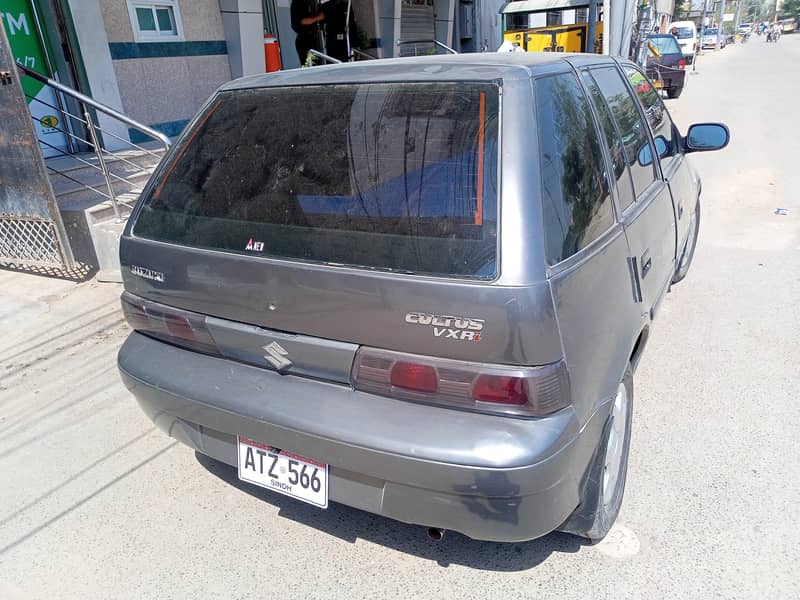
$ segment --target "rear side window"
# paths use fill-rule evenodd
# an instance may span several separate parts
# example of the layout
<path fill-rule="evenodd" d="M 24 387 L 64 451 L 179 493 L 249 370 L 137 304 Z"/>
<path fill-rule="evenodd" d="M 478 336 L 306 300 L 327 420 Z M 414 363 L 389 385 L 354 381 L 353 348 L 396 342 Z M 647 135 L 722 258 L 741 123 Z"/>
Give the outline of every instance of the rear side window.
<path fill-rule="evenodd" d="M 595 109 L 602 127 L 611 162 L 614 176 L 617 182 L 616 187 L 620 209 L 624 210 L 633 203 L 635 199 L 629 170 L 625 156 L 625 149 L 621 138 L 615 126 L 610 112 L 597 85 L 588 72 L 584 70 L 582 77 L 590 96 L 591 101 Z"/>
<path fill-rule="evenodd" d="M 666 169 L 669 163 L 680 151 L 680 138 L 658 93 L 639 70 L 626 66 L 625 72 L 635 91 L 648 122 L 652 134 L 656 142 L 656 147 L 662 167 Z"/>
<path fill-rule="evenodd" d="M 542 197 L 546 258 L 551 265 L 569 257 L 596 239 L 613 225 L 613 214 L 605 172 L 604 159 L 588 104 L 577 79 L 573 73 L 538 78 L 535 84 L 535 92 L 541 161 Z"/>
<path fill-rule="evenodd" d="M 497 189 L 498 87 L 494 84 L 470 83 L 402 84 L 336 85 L 254 89 L 222 93 L 200 118 L 145 199 L 132 231 L 138 236 L 190 246 L 249 254 L 406 272 L 492 279 L 497 272 Z"/>
<path fill-rule="evenodd" d="M 615 67 L 590 69 L 590 72 L 601 91 L 611 111 L 623 141 L 636 195 L 640 196 L 644 191 L 655 179 L 655 167 L 652 161 L 650 165 L 642 165 L 638 159 L 640 152 L 650 143 L 646 125 L 643 121 L 639 111 L 637 100 L 631 95 L 623 78 L 619 71 Z"/>

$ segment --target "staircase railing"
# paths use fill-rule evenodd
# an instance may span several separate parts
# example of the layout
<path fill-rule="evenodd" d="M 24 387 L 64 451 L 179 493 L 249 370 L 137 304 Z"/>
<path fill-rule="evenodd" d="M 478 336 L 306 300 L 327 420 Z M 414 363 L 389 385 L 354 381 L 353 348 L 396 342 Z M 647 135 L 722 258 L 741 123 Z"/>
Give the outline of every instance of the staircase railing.
<path fill-rule="evenodd" d="M 113 185 L 114 181 L 130 185 L 130 178 L 111 172 L 106 159 L 113 157 L 113 161 L 121 161 L 134 169 L 134 173 L 148 173 L 149 171 L 122 155 L 113 153 L 106 149 L 100 141 L 100 135 L 104 139 L 113 138 L 124 145 L 141 153 L 160 159 L 162 153 L 130 141 L 101 126 L 93 115 L 91 108 L 149 137 L 166 151 L 171 144 L 170 139 L 163 134 L 80 92 L 42 75 L 18 63 L 17 68 L 25 75 L 77 101 L 81 115 L 71 113 L 63 106 L 54 106 L 38 98 L 34 98 L 26 94 L 29 100 L 47 106 L 77 122 L 82 123 L 87 132 L 88 140 L 71 130 L 67 123 L 63 121 L 61 127 L 54 127 L 69 139 L 82 143 L 93 150 L 97 160 L 97 164 L 75 154 L 68 154 L 56 146 L 39 136 L 39 142 L 57 155 L 68 156 L 86 166 L 101 172 L 105 183 L 105 190 L 80 181 L 66 172 L 47 164 L 48 171 L 54 173 L 87 189 L 110 201 L 117 221 L 122 220 L 117 196 Z M 39 120 L 31 115 L 34 121 Z"/>

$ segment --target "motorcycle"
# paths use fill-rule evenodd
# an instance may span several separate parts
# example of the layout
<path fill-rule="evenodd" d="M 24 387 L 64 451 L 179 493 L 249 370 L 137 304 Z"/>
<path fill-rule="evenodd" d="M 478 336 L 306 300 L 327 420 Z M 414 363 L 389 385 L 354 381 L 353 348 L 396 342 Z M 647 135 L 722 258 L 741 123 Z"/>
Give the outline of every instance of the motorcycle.
<path fill-rule="evenodd" d="M 767 34 L 766 42 L 770 42 L 777 43 L 777 42 L 780 37 L 781 32 L 777 29 L 770 29 Z"/>

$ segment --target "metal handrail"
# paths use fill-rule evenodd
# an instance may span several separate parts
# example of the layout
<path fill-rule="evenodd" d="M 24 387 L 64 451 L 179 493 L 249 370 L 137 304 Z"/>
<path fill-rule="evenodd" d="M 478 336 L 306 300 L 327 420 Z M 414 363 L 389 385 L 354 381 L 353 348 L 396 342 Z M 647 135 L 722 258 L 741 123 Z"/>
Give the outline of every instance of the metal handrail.
<path fill-rule="evenodd" d="M 36 97 L 26 93 L 25 94 L 29 101 L 33 102 L 34 101 L 38 103 L 48 107 L 54 110 L 62 113 L 80 122 L 88 125 L 83 118 L 68 111 L 66 109 L 55 106 Z M 34 119 L 36 118 L 32 116 Z"/>
<path fill-rule="evenodd" d="M 96 128 L 104 134 L 126 143 L 134 148 L 135 148 L 154 157 L 159 158 L 161 155 L 146 148 L 130 141 L 122 137 L 117 135 L 110 131 L 103 128 L 96 124 Z"/>
<path fill-rule="evenodd" d="M 17 67 L 26 75 L 88 105 L 105 114 L 112 117 L 149 136 L 161 142 L 165 149 L 169 149 L 171 142 L 168 137 L 161 133 L 128 117 L 112 108 L 97 101 L 75 90 L 56 81 L 42 75 L 18 63 Z"/>
<path fill-rule="evenodd" d="M 151 156 L 158 157 L 157 153 L 136 144 L 101 127 L 97 122 L 97 117 L 89 110 L 92 108 L 140 132 L 153 139 L 167 150 L 171 144 L 169 138 L 163 134 L 130 118 L 116 110 L 54 80 L 44 76 L 18 63 L 17 68 L 25 75 L 77 101 L 83 116 L 72 114 L 63 107 L 59 108 L 36 98 L 32 99 L 58 111 L 64 116 L 65 124 L 63 128 L 54 127 L 64 134 L 71 148 L 73 139 L 84 143 L 92 148 L 97 159 L 97 166 L 76 155 L 72 156 L 81 163 L 101 172 L 104 180 L 107 193 L 101 191 L 97 188 L 48 165 L 49 170 L 111 201 L 115 216 L 119 223 L 123 220 L 119 209 L 117 197 L 111 181 L 115 180 L 130 185 L 136 185 L 130 178 L 112 173 L 106 161 L 106 155 L 133 167 L 143 173 L 148 173 L 148 170 L 123 156 L 112 153 L 101 147 L 99 131 Z M 85 125 L 88 141 L 70 131 L 66 123 L 68 117 Z M 58 151 L 56 147 L 44 140 L 38 140 L 48 147 Z M 57 102 L 61 105 L 60 95 L 56 94 Z M 32 113 L 31 118 L 36 120 Z"/>
<path fill-rule="evenodd" d="M 356 48 L 352 48 L 352 53 L 355 55 L 359 55 L 367 59 L 373 60 L 377 60 L 377 57 L 373 56 L 366 52 L 360 50 Z"/>
<path fill-rule="evenodd" d="M 156 158 L 160 158 L 159 154 L 130 141 L 112 132 L 97 125 L 94 126 L 105 135 L 112 137 Z M 30 100 L 38 103 L 60 112 L 67 116 L 88 126 L 89 125 L 84 118 L 74 114 L 64 109 L 57 107 L 34 96 L 26 93 L 26 97 Z M 89 141 L 79 137 L 65 130 L 57 128 L 60 131 L 89 145 L 92 145 Z M 31 114 L 31 118 L 35 121 L 39 120 Z"/>
<path fill-rule="evenodd" d="M 399 46 L 409 44 L 418 44 L 422 43 L 433 44 L 437 46 L 442 48 L 448 52 L 452 54 L 458 54 L 458 52 L 452 48 L 437 40 L 433 39 L 417 39 L 415 40 L 397 40 L 396 44 Z"/>
<path fill-rule="evenodd" d="M 311 49 L 307 52 L 312 55 L 323 59 L 335 64 L 341 64 L 343 61 L 340 60 L 323 53 L 314 49 Z"/>

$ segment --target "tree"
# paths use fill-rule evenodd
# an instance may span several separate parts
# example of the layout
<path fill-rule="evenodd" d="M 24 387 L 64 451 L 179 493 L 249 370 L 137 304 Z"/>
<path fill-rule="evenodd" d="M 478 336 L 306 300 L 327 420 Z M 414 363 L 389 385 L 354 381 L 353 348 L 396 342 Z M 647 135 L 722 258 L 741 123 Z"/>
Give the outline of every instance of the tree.
<path fill-rule="evenodd" d="M 779 18 L 800 18 L 800 0 L 783 0 L 780 6 L 779 13 Z"/>
<path fill-rule="evenodd" d="M 673 11 L 673 21 L 677 21 L 682 19 L 686 17 L 688 13 L 691 9 L 691 0 L 675 0 Z"/>

